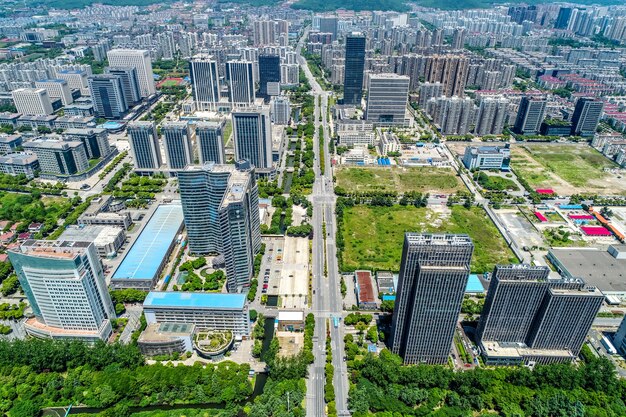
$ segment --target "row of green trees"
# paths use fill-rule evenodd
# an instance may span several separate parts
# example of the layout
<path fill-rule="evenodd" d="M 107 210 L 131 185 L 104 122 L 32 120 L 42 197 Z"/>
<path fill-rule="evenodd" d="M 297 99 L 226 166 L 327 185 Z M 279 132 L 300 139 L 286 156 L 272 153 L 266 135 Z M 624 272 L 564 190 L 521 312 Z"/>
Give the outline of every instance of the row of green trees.
<path fill-rule="evenodd" d="M 502 367 L 490 369 L 479 368 L 463 372 L 455 372 L 447 367 L 423 365 L 405 367 L 399 357 L 384 349 L 378 357 L 368 354 L 362 360 L 356 359 L 348 363 L 352 366 L 350 375 L 351 383 L 349 406 L 355 417 L 367 416 L 374 412 L 376 416 L 475 416 L 500 415 L 510 417 L 555 417 L 559 416 L 576 417 L 614 417 L 626 415 L 626 382 L 616 379 L 614 367 L 608 359 L 587 355 L 587 362 L 578 366 L 567 364 L 537 365 L 533 370 L 526 367 Z"/>
<path fill-rule="evenodd" d="M 278 356 L 279 347 L 277 338 L 273 339 L 263 359 L 267 364 L 269 371 L 269 377 L 262 394 L 256 398 L 248 413 L 248 417 L 302 417 L 306 415 L 305 405 L 306 385 L 307 368 L 313 361 L 313 336 L 315 324 L 314 316 L 310 312 L 305 319 L 304 344 L 303 349 L 297 356 L 283 358 Z"/>
<path fill-rule="evenodd" d="M 169 404 L 197 404 L 201 403 L 234 404 L 244 402 L 252 393 L 252 386 L 248 378 L 249 364 L 240 365 L 230 362 L 223 362 L 215 366 L 204 366 L 200 364 L 189 367 L 178 367 L 146 364 L 135 343 L 128 345 L 98 343 L 91 347 L 76 341 L 30 340 L 0 341 L 0 412 L 7 413 L 12 417 L 38 417 L 42 407 L 72 404 L 83 404 L 94 407 L 113 407 L 107 416 L 124 417 L 129 416 L 128 406 L 139 406 Z"/>

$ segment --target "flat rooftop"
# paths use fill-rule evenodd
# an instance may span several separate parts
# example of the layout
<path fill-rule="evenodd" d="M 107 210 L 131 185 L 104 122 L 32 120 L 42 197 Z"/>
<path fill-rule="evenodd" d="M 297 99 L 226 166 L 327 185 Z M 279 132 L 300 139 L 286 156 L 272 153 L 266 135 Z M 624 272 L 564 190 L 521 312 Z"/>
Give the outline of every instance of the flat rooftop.
<path fill-rule="evenodd" d="M 481 344 L 486 355 L 490 358 L 495 358 L 499 357 L 504 358 L 519 358 L 531 356 L 556 357 L 573 357 L 572 353 L 568 350 L 552 349 L 534 349 L 529 347 L 522 343 L 502 343 L 494 341 L 483 341 Z"/>
<path fill-rule="evenodd" d="M 376 301 L 374 293 L 370 271 L 365 271 L 362 270 L 358 271 L 354 271 L 357 279 L 358 296 L 360 304 L 363 302 L 368 303 L 375 303 Z"/>
<path fill-rule="evenodd" d="M 70 226 L 66 228 L 60 237 L 60 239 L 71 240 L 76 240 L 80 239 L 85 241 L 94 242 L 94 244 L 106 244 L 116 239 L 123 230 L 123 228 L 115 226 L 97 225 L 86 225 L 84 226 Z"/>
<path fill-rule="evenodd" d="M 183 222 L 183 215 L 181 203 L 173 203 L 175 204 L 159 205 L 124 258 L 112 277 L 112 280 L 125 279 L 152 280 L 155 276 L 163 259 L 166 255 L 171 244 L 180 229 Z"/>
<path fill-rule="evenodd" d="M 165 323 L 155 323 L 149 324 L 139 338 L 139 342 L 163 342 L 168 341 L 175 337 L 189 337 L 193 334 L 195 327 L 193 324 L 163 322 Z"/>
<path fill-rule="evenodd" d="M 462 246 L 463 245 L 472 245 L 472 242 L 468 235 L 464 234 L 431 234 L 409 233 L 405 233 L 405 235 L 408 239 L 409 243 L 421 244 Z"/>
<path fill-rule="evenodd" d="M 83 241 L 50 240 L 26 240 L 20 247 L 13 250 L 13 252 L 44 258 L 67 259 L 72 259 L 85 252 L 83 251 L 92 243 Z"/>
<path fill-rule="evenodd" d="M 277 318 L 279 322 L 284 321 L 304 321 L 304 313 L 301 311 L 279 311 L 278 316 Z"/>
<path fill-rule="evenodd" d="M 246 301 L 246 294 L 201 293 L 183 292 L 163 292 L 153 291 L 148 294 L 143 304 L 144 309 L 158 307 L 168 308 L 213 309 L 240 310 L 244 308 Z"/>
<path fill-rule="evenodd" d="M 622 292 L 626 291 L 626 259 L 617 259 L 605 250 L 595 249 L 575 249 L 571 248 L 563 249 L 557 249 L 555 248 L 550 250 L 551 257 L 554 257 L 559 265 L 556 266 L 563 269 L 562 273 L 567 277 L 578 277 L 583 279 L 587 285 L 597 287 L 603 292 L 611 291 Z"/>

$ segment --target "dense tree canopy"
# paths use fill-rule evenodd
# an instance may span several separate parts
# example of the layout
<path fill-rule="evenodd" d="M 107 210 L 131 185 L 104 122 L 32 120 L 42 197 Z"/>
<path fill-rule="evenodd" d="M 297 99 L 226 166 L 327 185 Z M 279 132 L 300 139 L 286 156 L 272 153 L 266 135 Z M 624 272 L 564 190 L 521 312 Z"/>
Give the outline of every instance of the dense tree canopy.
<path fill-rule="evenodd" d="M 403 366 L 399 357 L 384 349 L 379 357 L 368 355 L 362 360 L 352 360 L 351 386 L 349 404 L 356 417 L 366 416 L 370 411 L 381 417 L 410 416 L 455 416 L 498 415 L 510 417 L 616 417 L 626 415 L 626 406 L 623 400 L 626 390 L 626 384 L 615 377 L 613 365 L 605 358 L 589 358 L 588 362 L 577 367 L 569 364 L 537 365 L 534 370 L 523 367 L 504 367 L 492 369 L 478 368 L 470 371 L 456 372 L 441 366 Z"/>

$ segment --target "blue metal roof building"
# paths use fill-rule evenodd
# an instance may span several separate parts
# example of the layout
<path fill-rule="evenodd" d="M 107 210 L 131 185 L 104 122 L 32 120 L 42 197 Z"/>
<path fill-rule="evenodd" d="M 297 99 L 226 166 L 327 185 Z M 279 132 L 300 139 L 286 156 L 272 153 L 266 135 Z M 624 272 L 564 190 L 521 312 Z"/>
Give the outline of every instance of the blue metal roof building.
<path fill-rule="evenodd" d="M 149 293 L 144 302 L 144 308 L 161 307 L 192 308 L 229 309 L 243 309 L 246 302 L 246 295 L 230 293 L 226 294 L 222 293 L 177 292 L 161 292 L 153 291 Z"/>
<path fill-rule="evenodd" d="M 198 330 L 230 330 L 237 336 L 246 337 L 250 334 L 250 325 L 249 312 L 246 300 L 246 294 L 230 293 L 173 292 L 162 292 L 154 291 L 149 293 L 144 302 L 143 307 L 147 323 L 181 323 L 194 324 Z"/>
<path fill-rule="evenodd" d="M 116 288 L 133 288 L 145 290 L 150 290 L 156 282 L 176 241 L 176 237 L 183 225 L 183 212 L 180 203 L 159 205 L 131 247 L 113 275 L 111 281 L 111 287 Z"/>

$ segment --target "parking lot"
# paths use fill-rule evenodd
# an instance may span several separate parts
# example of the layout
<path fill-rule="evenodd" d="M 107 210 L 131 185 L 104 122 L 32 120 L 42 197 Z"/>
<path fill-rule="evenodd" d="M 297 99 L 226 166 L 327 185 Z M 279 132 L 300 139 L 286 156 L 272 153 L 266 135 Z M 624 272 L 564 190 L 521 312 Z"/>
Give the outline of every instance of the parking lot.
<path fill-rule="evenodd" d="M 540 247 L 544 246 L 544 241 L 542 237 L 529 221 L 516 209 L 505 209 L 501 210 L 494 210 L 501 222 L 514 240 L 517 242 L 520 247 L 531 247 L 535 246 Z"/>
<path fill-rule="evenodd" d="M 259 277 L 259 283 L 262 295 L 278 296 L 280 301 L 278 307 L 292 309 L 303 309 L 307 307 L 308 293 L 309 263 L 308 255 L 309 251 L 309 242 L 307 238 L 286 237 L 274 238 L 266 240 L 265 261 Z"/>

